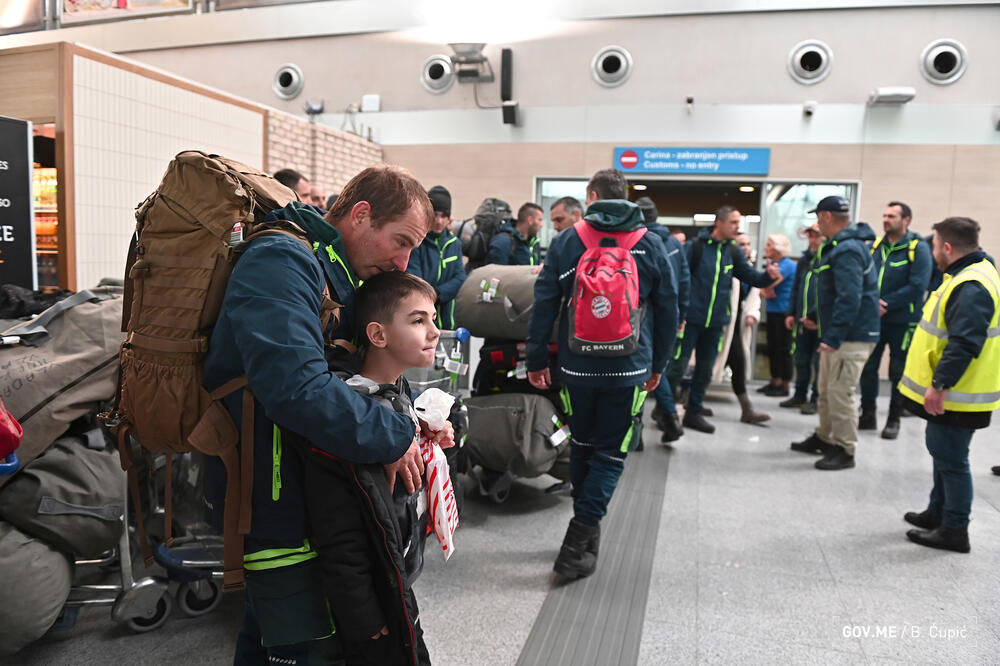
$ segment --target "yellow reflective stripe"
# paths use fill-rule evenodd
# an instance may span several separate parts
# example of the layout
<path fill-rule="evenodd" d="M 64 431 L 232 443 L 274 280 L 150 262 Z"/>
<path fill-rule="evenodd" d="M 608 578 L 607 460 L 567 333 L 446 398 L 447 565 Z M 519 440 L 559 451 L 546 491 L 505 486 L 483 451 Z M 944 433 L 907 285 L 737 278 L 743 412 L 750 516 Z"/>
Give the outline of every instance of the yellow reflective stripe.
<path fill-rule="evenodd" d="M 255 562 L 265 560 L 281 558 L 290 555 L 315 553 L 308 539 L 305 539 L 302 546 L 297 548 L 283 548 L 267 549 L 250 553 L 244 555 L 244 562 Z"/>
<path fill-rule="evenodd" d="M 627 453 L 632 439 L 634 435 L 636 422 L 634 417 L 641 411 L 643 403 L 648 393 L 637 386 L 635 386 L 631 414 L 632 418 L 629 429 L 627 431 L 620 447 L 620 452 Z"/>
<path fill-rule="evenodd" d="M 946 389 L 945 402 L 964 404 L 987 404 L 1000 400 L 1000 391 L 984 393 L 975 393 L 954 391 L 950 389 Z M 925 393 L 928 387 L 921 385 L 911 378 L 904 375 L 900 381 L 901 384 L 921 395 Z"/>
<path fill-rule="evenodd" d="M 272 437 L 272 494 L 271 496 L 273 501 L 278 501 L 280 497 L 280 491 L 282 486 L 281 477 L 282 437 L 281 429 L 274 423 Z"/>
<path fill-rule="evenodd" d="M 456 256 L 451 256 L 444 258 L 442 261 L 443 265 L 449 263 L 458 259 L 458 257 Z"/>
<path fill-rule="evenodd" d="M 567 416 L 572 416 L 573 412 L 569 392 L 567 387 L 563 386 L 559 393 L 563 406 L 563 410 Z"/>
<path fill-rule="evenodd" d="M 715 272 L 712 287 L 712 292 L 708 308 L 708 312 L 705 327 L 709 327 L 711 323 L 714 306 L 716 299 L 719 278 L 720 276 L 721 250 L 721 244 L 717 248 L 717 258 Z"/>
<path fill-rule="evenodd" d="M 331 262 L 339 264 L 343 269 L 353 288 L 357 289 L 361 285 L 356 284 L 347 266 L 335 251 L 332 246 L 327 245 L 326 248 L 327 253 Z"/>
<path fill-rule="evenodd" d="M 301 563 L 318 557 L 318 553 L 314 551 L 313 552 L 290 555 L 277 559 L 248 562 L 244 559 L 244 568 L 248 570 L 255 571 L 274 569 Z"/>

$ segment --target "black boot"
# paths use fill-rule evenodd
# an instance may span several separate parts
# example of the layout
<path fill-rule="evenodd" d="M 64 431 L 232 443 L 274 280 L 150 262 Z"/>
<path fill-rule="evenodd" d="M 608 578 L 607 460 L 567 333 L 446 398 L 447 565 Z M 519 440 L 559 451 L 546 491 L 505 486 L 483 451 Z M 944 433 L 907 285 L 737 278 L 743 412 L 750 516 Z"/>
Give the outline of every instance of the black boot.
<path fill-rule="evenodd" d="M 876 407 L 875 403 L 867 403 L 863 402 L 861 405 L 861 413 L 859 418 L 858 427 L 859 430 L 873 430 L 877 429 Z"/>
<path fill-rule="evenodd" d="M 994 466 L 990 469 L 994 475 L 996 475 L 1000 476 L 1000 466 Z"/>
<path fill-rule="evenodd" d="M 892 405 L 891 404 L 886 424 L 881 434 L 881 438 L 889 440 L 893 440 L 898 437 L 900 425 L 901 407 Z"/>
<path fill-rule="evenodd" d="M 794 451 L 811 454 L 825 454 L 828 445 L 814 433 L 806 439 L 800 442 L 793 442 L 789 448 Z"/>
<path fill-rule="evenodd" d="M 688 410 L 685 414 L 683 421 L 683 426 L 708 434 L 711 434 L 715 432 L 715 426 L 710 423 L 699 413 L 695 414 Z"/>
<path fill-rule="evenodd" d="M 815 463 L 815 468 L 821 470 L 832 471 L 851 468 L 855 467 L 854 455 L 849 455 L 843 447 L 835 445 L 827 447 L 823 458 Z"/>
<path fill-rule="evenodd" d="M 591 536 L 587 543 L 586 550 L 594 556 L 595 560 L 595 565 L 599 551 L 601 531 L 600 530 L 600 523 L 596 527 L 595 531 Z"/>
<path fill-rule="evenodd" d="M 904 514 L 904 520 L 909 523 L 924 530 L 933 530 L 939 527 L 942 521 L 942 514 L 926 510 L 920 513 L 914 512 L 908 512 Z"/>
<path fill-rule="evenodd" d="M 562 577 L 573 579 L 589 576 L 596 570 L 596 555 L 588 549 L 592 539 L 599 538 L 599 526 L 588 526 L 571 519 L 558 556 L 554 564 L 554 571 Z"/>
<path fill-rule="evenodd" d="M 962 553 L 970 553 L 970 546 L 967 527 L 957 528 L 950 528 L 942 526 L 930 531 L 916 530 L 908 530 L 907 537 L 913 542 L 928 547 Z"/>
<path fill-rule="evenodd" d="M 676 413 L 665 413 L 661 427 L 663 434 L 660 442 L 667 443 L 678 440 L 684 433 L 683 429 Z"/>

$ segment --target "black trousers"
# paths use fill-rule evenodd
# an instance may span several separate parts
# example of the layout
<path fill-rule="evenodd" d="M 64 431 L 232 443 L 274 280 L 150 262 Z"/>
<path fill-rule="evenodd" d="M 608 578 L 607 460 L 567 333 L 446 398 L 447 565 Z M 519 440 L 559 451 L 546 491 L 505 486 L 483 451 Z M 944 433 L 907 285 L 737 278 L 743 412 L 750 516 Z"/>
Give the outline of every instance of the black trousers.
<path fill-rule="evenodd" d="M 782 380 L 787 382 L 791 380 L 793 372 L 793 361 L 791 353 L 792 332 L 786 328 L 784 323 L 785 315 L 781 313 L 767 313 L 766 325 L 767 337 L 767 343 L 770 371 L 772 380 Z"/>

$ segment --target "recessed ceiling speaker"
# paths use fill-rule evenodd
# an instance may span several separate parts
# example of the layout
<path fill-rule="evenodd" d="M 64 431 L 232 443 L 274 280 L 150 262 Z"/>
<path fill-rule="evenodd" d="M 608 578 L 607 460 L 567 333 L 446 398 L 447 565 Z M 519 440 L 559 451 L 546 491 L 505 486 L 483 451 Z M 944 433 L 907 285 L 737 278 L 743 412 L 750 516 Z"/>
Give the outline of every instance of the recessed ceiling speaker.
<path fill-rule="evenodd" d="M 453 84 L 455 80 L 455 71 L 451 58 L 446 55 L 433 55 L 424 62 L 421 73 L 421 82 L 425 89 L 432 93 L 438 94 L 446 92 Z"/>
<path fill-rule="evenodd" d="M 295 64 L 288 63 L 281 66 L 275 74 L 272 85 L 272 89 L 278 97 L 285 100 L 289 100 L 298 96 L 301 92 L 304 86 L 304 78 L 302 70 Z"/>
<path fill-rule="evenodd" d="M 833 55 L 829 45 L 819 40 L 806 40 L 795 45 L 789 53 L 787 65 L 789 73 L 797 82 L 806 85 L 812 85 L 818 83 L 828 76 L 832 67 Z"/>
<path fill-rule="evenodd" d="M 928 44 L 921 53 L 920 62 L 920 70 L 924 77 L 932 83 L 939 85 L 945 85 L 953 83 L 963 76 L 967 66 L 967 54 L 963 45 L 954 39 L 938 39 Z"/>
<path fill-rule="evenodd" d="M 628 50 L 620 46 L 606 46 L 598 51 L 594 57 L 591 66 L 593 77 L 598 84 L 607 87 L 616 87 L 622 85 L 629 77 L 633 68 L 633 59 Z"/>

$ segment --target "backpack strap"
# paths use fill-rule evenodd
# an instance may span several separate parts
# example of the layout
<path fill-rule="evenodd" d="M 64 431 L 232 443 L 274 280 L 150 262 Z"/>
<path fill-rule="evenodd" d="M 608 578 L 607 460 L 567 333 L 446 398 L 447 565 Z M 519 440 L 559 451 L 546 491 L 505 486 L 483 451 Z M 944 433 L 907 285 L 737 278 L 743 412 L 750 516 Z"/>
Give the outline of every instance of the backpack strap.
<path fill-rule="evenodd" d="M 878 237 L 873 243 L 870 249 L 870 253 L 874 256 L 877 249 L 881 244 L 884 237 Z"/>
<path fill-rule="evenodd" d="M 647 228 L 643 227 L 629 232 L 602 232 L 597 230 L 585 220 L 581 220 L 573 225 L 581 241 L 587 249 L 592 249 L 600 246 L 601 239 L 608 238 L 613 238 L 616 242 L 617 246 L 627 251 L 631 250 L 647 232 Z"/>
<path fill-rule="evenodd" d="M 701 260 L 704 250 L 704 244 L 700 237 L 696 237 L 691 241 L 692 245 L 692 255 L 691 260 L 689 263 L 689 271 L 693 276 Z"/>

